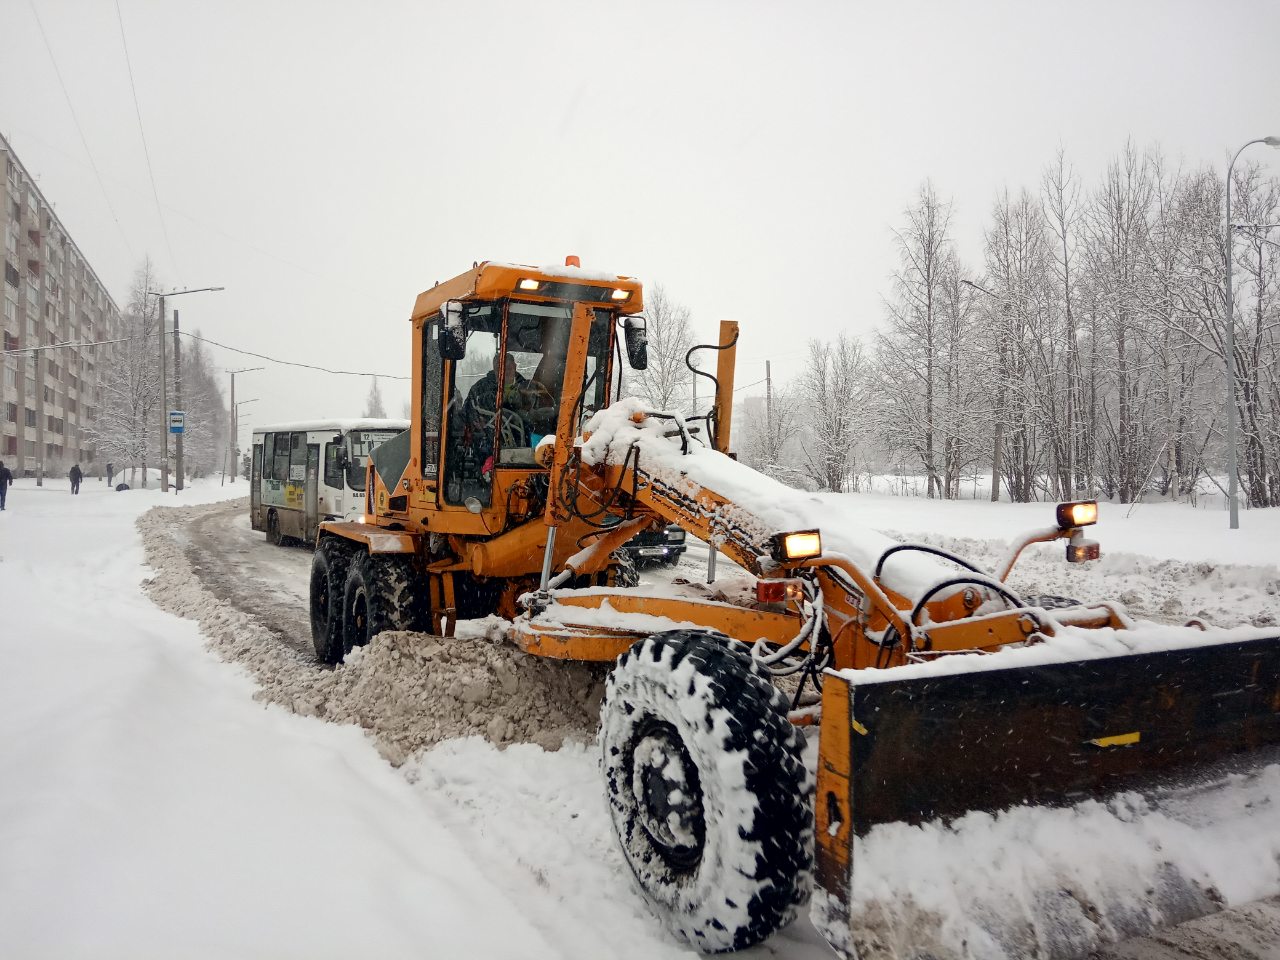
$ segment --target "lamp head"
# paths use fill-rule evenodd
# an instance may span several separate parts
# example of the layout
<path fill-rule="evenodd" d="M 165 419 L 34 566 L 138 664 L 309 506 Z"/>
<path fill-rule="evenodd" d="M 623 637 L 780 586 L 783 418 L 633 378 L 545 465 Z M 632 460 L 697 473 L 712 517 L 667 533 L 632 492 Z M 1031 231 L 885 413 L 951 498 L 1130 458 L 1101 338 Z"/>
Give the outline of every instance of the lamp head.
<path fill-rule="evenodd" d="M 1263 142 L 1267 145 L 1276 148 L 1280 148 L 1280 137 L 1274 136 L 1270 136 L 1263 138 Z"/>

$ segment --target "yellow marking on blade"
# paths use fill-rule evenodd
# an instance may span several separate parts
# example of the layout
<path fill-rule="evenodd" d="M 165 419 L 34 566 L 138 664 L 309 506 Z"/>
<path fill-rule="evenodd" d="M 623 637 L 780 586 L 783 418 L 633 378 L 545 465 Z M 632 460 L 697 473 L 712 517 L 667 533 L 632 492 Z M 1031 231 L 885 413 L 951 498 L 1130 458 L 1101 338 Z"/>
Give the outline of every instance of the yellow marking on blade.
<path fill-rule="evenodd" d="M 869 731 L 862 723 L 855 719 L 852 722 L 852 729 L 859 734 L 864 736 L 868 735 Z"/>
<path fill-rule="evenodd" d="M 1139 742 L 1141 735 L 1140 730 L 1128 733 L 1094 739 L 1087 741 L 1088 743 L 1098 747 L 1107 747 L 1131 745 Z"/>

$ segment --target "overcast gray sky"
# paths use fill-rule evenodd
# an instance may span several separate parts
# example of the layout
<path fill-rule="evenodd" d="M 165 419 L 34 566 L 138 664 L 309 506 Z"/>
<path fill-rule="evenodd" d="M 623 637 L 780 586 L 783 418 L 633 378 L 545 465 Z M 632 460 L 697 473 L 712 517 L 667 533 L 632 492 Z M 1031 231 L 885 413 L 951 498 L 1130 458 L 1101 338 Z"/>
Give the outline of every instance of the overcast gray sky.
<path fill-rule="evenodd" d="M 167 285 L 228 287 L 178 300 L 184 327 L 241 348 L 316 364 L 408 375 L 408 314 L 417 292 L 486 258 L 546 265 L 578 253 L 584 265 L 662 283 L 708 334 L 723 317 L 743 323 L 738 383 L 759 379 L 769 356 L 779 377 L 796 373 L 807 337 L 869 331 L 879 320 L 895 259 L 890 232 L 926 177 L 955 202 L 959 249 L 977 263 L 983 222 L 998 189 L 1034 186 L 1060 144 L 1088 186 L 1129 138 L 1187 166 L 1217 164 L 1249 138 L 1280 133 L 1280 2 L 848 3 L 526 3 L 117 0 L 164 222 L 157 212 L 135 111 L 115 0 L 0 0 L 0 126 L 116 299 L 123 302 L 136 263 L 149 253 Z M 242 411 L 255 422 L 360 413 L 369 381 L 273 368 L 238 379 L 238 396 L 262 398 Z M 104 187 L 98 183 L 37 22 L 37 12 Z M 1246 155 L 1280 174 L 1280 153 L 1259 146 Z M 409 387 L 386 382 L 388 410 L 398 416 Z M 258 364 L 215 350 L 225 369 Z"/>

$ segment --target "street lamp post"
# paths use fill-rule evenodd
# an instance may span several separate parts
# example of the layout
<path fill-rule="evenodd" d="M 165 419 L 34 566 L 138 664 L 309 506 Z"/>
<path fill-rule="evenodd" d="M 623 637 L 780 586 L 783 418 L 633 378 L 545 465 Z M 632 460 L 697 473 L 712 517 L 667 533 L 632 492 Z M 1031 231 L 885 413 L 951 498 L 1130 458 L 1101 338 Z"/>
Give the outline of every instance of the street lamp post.
<path fill-rule="evenodd" d="M 243 368 L 238 370 L 230 371 L 230 407 L 229 412 L 230 416 L 229 457 L 231 461 L 231 482 L 235 483 L 235 477 L 238 470 L 238 428 L 239 424 L 238 413 L 238 406 L 235 400 L 235 376 L 239 373 L 260 371 L 266 368 Z"/>
<path fill-rule="evenodd" d="M 161 386 L 162 442 L 161 485 L 162 493 L 167 493 L 169 485 L 168 476 L 168 402 L 166 368 L 165 327 L 165 297 L 201 292 L 222 291 L 225 287 L 217 286 L 173 291 L 145 291 L 146 295 L 157 296 L 159 300 L 159 308 L 160 382 Z M 180 458 L 177 466 L 179 475 L 177 486 L 178 491 L 183 488 L 182 475 L 182 464 Z M 175 327 L 175 344 L 178 335 Z M 175 360 L 180 361 L 175 354 Z"/>
<path fill-rule="evenodd" d="M 1227 420 L 1229 525 L 1230 529 L 1239 529 L 1237 496 L 1238 484 L 1237 437 L 1235 386 L 1234 342 L 1233 253 L 1233 241 L 1234 233 L 1231 221 L 1231 191 L 1233 165 L 1245 148 L 1256 143 L 1264 143 L 1273 147 L 1280 147 L 1280 137 L 1270 136 L 1251 140 L 1239 148 L 1229 164 L 1226 179 L 1226 326 L 1225 344 L 1227 385 L 1226 398 L 1226 412 Z"/>

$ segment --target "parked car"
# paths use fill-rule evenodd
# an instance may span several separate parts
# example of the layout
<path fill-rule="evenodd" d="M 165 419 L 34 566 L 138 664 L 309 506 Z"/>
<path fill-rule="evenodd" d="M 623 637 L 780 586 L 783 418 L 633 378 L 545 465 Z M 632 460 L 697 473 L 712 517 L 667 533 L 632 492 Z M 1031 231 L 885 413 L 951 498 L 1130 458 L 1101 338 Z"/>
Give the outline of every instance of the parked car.
<path fill-rule="evenodd" d="M 686 532 L 677 525 L 672 524 L 662 528 L 646 530 L 623 545 L 622 549 L 632 560 L 637 567 L 653 563 L 669 566 L 674 566 L 686 549 Z"/>

